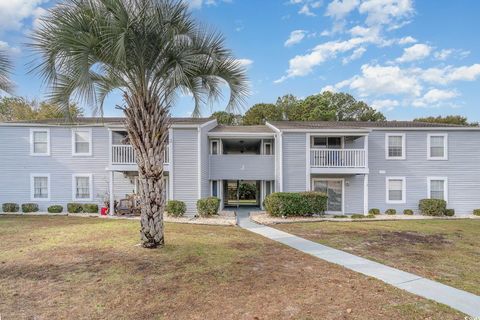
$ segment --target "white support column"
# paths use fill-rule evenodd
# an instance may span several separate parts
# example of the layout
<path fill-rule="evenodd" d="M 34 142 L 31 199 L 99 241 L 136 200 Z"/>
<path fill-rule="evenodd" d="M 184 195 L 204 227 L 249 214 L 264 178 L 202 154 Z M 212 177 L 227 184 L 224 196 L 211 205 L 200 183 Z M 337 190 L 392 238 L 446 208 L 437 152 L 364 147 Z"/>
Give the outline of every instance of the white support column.
<path fill-rule="evenodd" d="M 311 137 L 310 133 L 307 133 L 306 136 L 306 184 L 305 188 L 306 187 L 305 191 L 311 191 L 311 168 L 310 157 L 311 159 L 310 152 L 310 143 Z"/>
<path fill-rule="evenodd" d="M 109 174 L 109 202 L 110 207 L 109 210 L 109 215 L 114 215 L 114 207 L 115 209 L 114 202 L 114 171 L 110 171 Z"/>
<path fill-rule="evenodd" d="M 365 174 L 364 177 L 364 187 L 363 185 L 364 191 L 364 215 L 368 215 L 369 207 L 368 200 L 369 194 L 368 190 L 369 186 L 368 179 L 368 174 Z"/>

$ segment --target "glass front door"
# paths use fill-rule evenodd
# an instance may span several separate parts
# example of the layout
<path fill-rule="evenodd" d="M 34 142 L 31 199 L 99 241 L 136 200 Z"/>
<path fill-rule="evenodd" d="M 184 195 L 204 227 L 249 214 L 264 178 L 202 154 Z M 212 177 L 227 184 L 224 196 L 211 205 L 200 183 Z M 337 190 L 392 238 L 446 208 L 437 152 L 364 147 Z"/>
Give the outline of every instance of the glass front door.
<path fill-rule="evenodd" d="M 327 212 L 335 213 L 339 213 L 343 212 L 343 180 L 339 179 L 313 179 L 313 191 L 322 192 L 328 194 L 327 207 Z"/>
<path fill-rule="evenodd" d="M 225 206 L 237 206 L 242 205 L 259 206 L 259 181 L 230 180 L 224 182 L 224 200 Z"/>

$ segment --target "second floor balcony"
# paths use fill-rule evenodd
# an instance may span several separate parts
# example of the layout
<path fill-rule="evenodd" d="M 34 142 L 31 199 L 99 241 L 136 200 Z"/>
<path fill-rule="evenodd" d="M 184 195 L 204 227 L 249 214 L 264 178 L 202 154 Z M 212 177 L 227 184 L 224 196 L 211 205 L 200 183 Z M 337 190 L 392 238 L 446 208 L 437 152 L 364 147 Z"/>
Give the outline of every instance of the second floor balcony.
<path fill-rule="evenodd" d="M 111 157 L 110 161 L 111 165 L 117 165 L 125 166 L 132 165 L 136 166 L 137 163 L 135 153 L 133 147 L 130 145 L 122 144 L 117 145 L 111 145 Z M 164 164 L 167 165 L 169 164 L 169 146 L 167 146 L 165 150 L 164 158 L 165 160 Z"/>

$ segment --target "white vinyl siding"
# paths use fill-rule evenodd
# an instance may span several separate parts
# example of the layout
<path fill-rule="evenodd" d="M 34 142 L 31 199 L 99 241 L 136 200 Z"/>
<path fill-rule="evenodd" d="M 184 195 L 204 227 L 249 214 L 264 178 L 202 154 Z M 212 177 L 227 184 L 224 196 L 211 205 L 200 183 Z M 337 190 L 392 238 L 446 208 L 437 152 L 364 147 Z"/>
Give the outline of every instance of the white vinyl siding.
<path fill-rule="evenodd" d="M 49 129 L 30 129 L 30 155 L 35 156 L 50 156 L 50 133 Z"/>
<path fill-rule="evenodd" d="M 385 145 L 386 159 L 402 160 L 406 158 L 406 150 L 405 152 L 406 147 L 405 134 L 399 134 L 387 133 L 385 136 Z"/>
<path fill-rule="evenodd" d="M 448 201 L 448 179 L 445 177 L 428 177 L 427 180 L 427 188 L 428 198 L 433 199 L 438 199 Z"/>
<path fill-rule="evenodd" d="M 72 187 L 73 197 L 72 197 L 74 201 L 92 201 L 93 187 L 92 178 L 92 174 L 77 174 L 73 175 L 73 179 Z"/>
<path fill-rule="evenodd" d="M 427 144 L 428 160 L 448 160 L 448 136 L 445 134 L 429 134 L 427 138 Z"/>
<path fill-rule="evenodd" d="M 72 155 L 77 156 L 92 156 L 92 132 L 90 128 L 84 129 L 72 129 Z"/>
<path fill-rule="evenodd" d="M 392 204 L 405 203 L 406 201 L 406 181 L 405 177 L 386 177 L 386 203 Z"/>
<path fill-rule="evenodd" d="M 34 201 L 49 201 L 50 199 L 50 175 L 48 174 L 32 174 L 31 177 L 31 184 L 30 182 L 31 190 L 31 200 Z"/>

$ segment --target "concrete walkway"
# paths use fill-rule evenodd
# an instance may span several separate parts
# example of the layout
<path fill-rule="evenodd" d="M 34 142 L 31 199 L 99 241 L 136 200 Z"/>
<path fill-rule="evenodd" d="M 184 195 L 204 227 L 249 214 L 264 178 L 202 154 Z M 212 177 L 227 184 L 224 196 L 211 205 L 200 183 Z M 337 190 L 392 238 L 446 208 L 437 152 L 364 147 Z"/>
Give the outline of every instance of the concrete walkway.
<path fill-rule="evenodd" d="M 349 269 L 383 281 L 398 288 L 431 300 L 441 303 L 458 310 L 472 317 L 480 317 L 480 296 L 461 290 L 406 272 L 363 258 L 304 239 L 276 229 L 258 224 L 250 220 L 249 215 L 251 208 L 240 208 L 237 212 L 238 226 L 255 233 L 326 261 L 337 264 Z"/>

